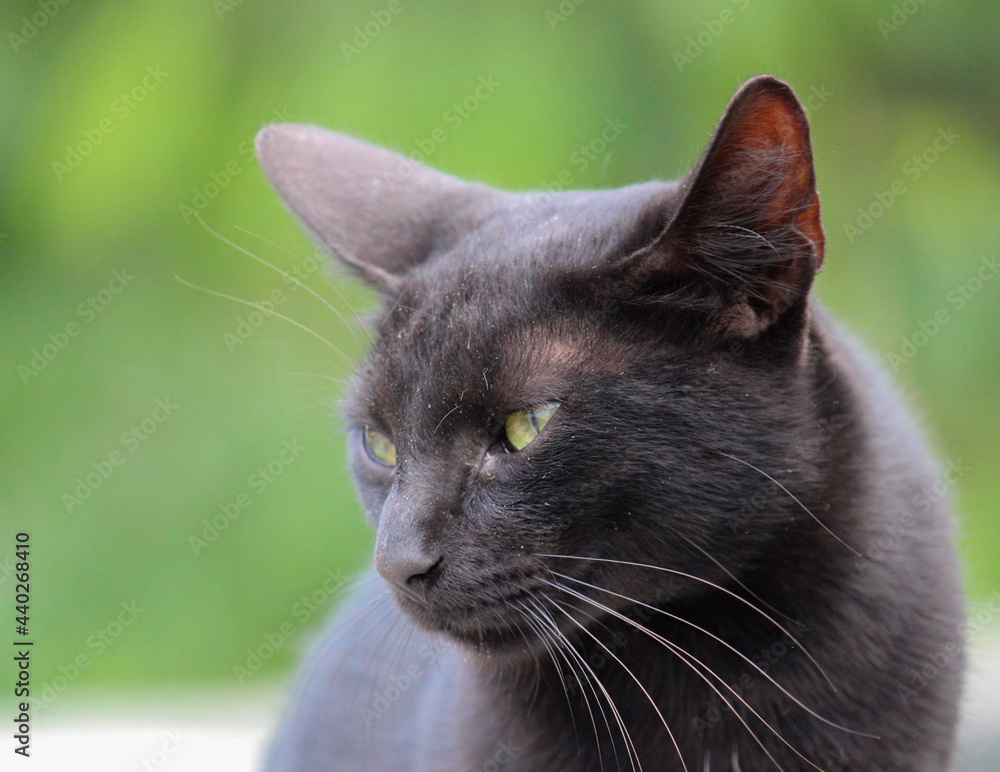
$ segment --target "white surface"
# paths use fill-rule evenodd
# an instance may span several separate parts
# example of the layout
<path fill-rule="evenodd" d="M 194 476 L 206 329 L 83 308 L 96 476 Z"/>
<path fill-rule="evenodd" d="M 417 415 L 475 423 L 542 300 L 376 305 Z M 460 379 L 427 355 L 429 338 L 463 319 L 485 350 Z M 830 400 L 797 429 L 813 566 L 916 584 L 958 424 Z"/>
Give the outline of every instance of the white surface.
<path fill-rule="evenodd" d="M 258 765 L 265 734 L 261 728 L 235 727 L 200 728 L 190 727 L 132 727 L 117 725 L 89 729 L 69 728 L 48 732 L 38 732 L 34 738 L 32 755 L 25 768 L 32 770 L 100 770 L 108 772 L 134 772 L 154 770 L 194 772 L 254 770 Z M 15 763 L 8 769 L 17 769 Z"/>
<path fill-rule="evenodd" d="M 69 694 L 60 706 L 34 723 L 30 759 L 3 760 L 0 768 L 36 772 L 90 772 L 252 772 L 258 768 L 262 754 L 286 698 L 285 687 L 245 691 L 185 691 L 172 694 L 143 695 L 141 701 L 134 696 L 114 695 L 99 699 L 79 696 L 74 702 Z M 958 772 L 1000 772 L 1000 635 L 983 636 L 973 642 L 961 733 Z"/>
<path fill-rule="evenodd" d="M 253 691 L 215 690 L 190 690 L 141 696 L 121 694 L 98 697 L 67 694 L 51 711 L 38 717 L 33 726 L 30 759 L 0 764 L 2 770 L 22 768 L 31 772 L 67 771 L 139 772 L 249 772 L 256 770 L 285 699 L 283 689 L 266 688 Z"/>

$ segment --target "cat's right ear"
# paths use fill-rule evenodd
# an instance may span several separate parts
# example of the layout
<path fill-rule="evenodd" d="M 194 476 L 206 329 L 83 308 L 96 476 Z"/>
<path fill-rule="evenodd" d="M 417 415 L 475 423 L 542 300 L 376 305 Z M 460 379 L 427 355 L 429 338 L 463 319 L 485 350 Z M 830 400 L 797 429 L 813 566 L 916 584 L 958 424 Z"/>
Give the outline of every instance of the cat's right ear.
<path fill-rule="evenodd" d="M 760 76 L 747 82 L 735 95 L 699 165 L 680 185 L 680 202 L 667 226 L 654 241 L 622 261 L 617 267 L 640 292 L 657 300 L 708 312 L 706 328 L 727 337 L 751 338 L 763 332 L 791 309 L 803 307 L 814 278 L 823 265 L 825 243 L 806 113 L 789 86 L 771 76 Z"/>
<path fill-rule="evenodd" d="M 262 168 L 285 203 L 313 236 L 382 293 L 395 294 L 406 271 L 437 253 L 448 249 L 480 220 L 490 200 L 498 194 L 486 186 L 463 182 L 404 156 L 339 133 L 308 125 L 276 124 L 264 128 L 257 136 L 256 149 Z"/>

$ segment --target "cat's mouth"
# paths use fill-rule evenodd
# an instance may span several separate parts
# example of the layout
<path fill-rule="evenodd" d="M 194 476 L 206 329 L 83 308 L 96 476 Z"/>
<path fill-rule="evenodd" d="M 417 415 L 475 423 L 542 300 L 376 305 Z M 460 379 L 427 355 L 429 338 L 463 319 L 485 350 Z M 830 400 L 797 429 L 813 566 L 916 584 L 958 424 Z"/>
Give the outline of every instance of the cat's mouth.
<path fill-rule="evenodd" d="M 553 625 L 551 614 L 543 609 L 539 602 L 524 591 L 513 591 L 508 597 L 495 598 L 485 603 L 454 608 L 442 608 L 432 599 L 418 599 L 403 593 L 394 593 L 396 603 L 408 618 L 423 629 L 448 636 L 462 645 L 490 656 L 506 656 L 515 657 L 533 654 L 544 647 L 552 633 L 548 628 Z"/>

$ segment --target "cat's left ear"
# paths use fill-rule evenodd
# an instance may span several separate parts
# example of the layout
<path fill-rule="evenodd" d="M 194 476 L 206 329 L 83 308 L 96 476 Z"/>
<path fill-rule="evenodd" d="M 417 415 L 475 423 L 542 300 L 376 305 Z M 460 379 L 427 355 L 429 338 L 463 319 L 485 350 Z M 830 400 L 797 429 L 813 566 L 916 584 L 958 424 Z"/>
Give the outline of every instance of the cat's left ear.
<path fill-rule="evenodd" d="M 398 289 L 401 278 L 410 268 L 451 247 L 456 240 L 475 226 L 498 193 L 483 185 L 464 182 L 399 154 L 343 134 L 308 125 L 278 124 L 264 128 L 257 137 L 256 150 L 263 169 L 285 203 L 317 240 L 333 251 L 342 261 L 383 293 L 394 294 Z"/>
<path fill-rule="evenodd" d="M 659 296 L 689 308 L 699 308 L 710 314 L 714 328 L 726 337 L 749 338 L 767 329 L 792 307 L 806 299 L 814 277 L 822 267 L 825 245 L 806 114 L 789 86 L 771 76 L 761 76 L 748 81 L 735 95 L 700 163 L 681 185 L 679 208 L 657 239 L 619 265 L 643 294 Z"/>

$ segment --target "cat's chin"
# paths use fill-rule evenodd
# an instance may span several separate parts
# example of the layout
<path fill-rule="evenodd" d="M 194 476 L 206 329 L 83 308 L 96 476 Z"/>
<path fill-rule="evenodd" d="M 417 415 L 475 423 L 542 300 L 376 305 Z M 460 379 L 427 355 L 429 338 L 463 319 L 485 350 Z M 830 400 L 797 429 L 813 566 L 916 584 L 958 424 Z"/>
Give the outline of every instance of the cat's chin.
<path fill-rule="evenodd" d="M 453 615 L 440 615 L 426 605 L 420 604 L 404 596 L 396 595 L 395 600 L 405 617 L 418 627 L 428 632 L 445 636 L 461 647 L 475 654 L 499 662 L 516 662 L 526 659 L 533 659 L 546 649 L 546 643 L 528 626 L 521 620 L 513 619 L 500 621 L 494 619 L 486 622 L 472 614 L 457 617 Z"/>

